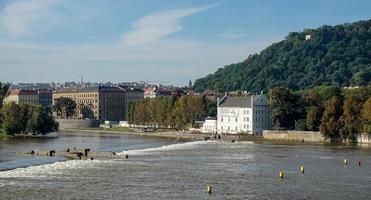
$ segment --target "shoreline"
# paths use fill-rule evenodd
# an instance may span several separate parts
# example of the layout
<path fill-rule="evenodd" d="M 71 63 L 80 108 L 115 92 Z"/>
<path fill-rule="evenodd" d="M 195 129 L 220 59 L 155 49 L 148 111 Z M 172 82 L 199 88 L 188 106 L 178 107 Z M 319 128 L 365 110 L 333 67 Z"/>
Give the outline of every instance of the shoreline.
<path fill-rule="evenodd" d="M 348 146 L 370 146 L 371 148 L 371 143 L 362 143 L 332 142 L 328 140 L 320 141 L 314 141 L 298 139 L 276 138 L 265 138 L 262 136 L 257 136 L 242 134 L 222 134 L 219 139 L 215 139 L 213 134 L 192 133 L 189 131 L 182 131 L 150 132 L 139 132 L 129 131 L 107 130 L 81 129 L 62 129 L 61 132 L 67 132 L 74 133 L 72 132 L 98 133 L 106 133 L 121 134 L 134 135 L 148 137 L 166 138 L 173 139 L 188 141 L 195 141 L 216 140 L 224 142 L 238 142 L 251 141 L 259 143 L 282 144 L 295 144 L 323 145 Z"/>
<path fill-rule="evenodd" d="M 175 132 L 177 131 L 157 132 L 138 132 L 106 130 L 101 130 L 79 129 L 64 129 L 60 132 L 67 132 L 72 133 L 76 132 L 93 133 L 104 133 L 123 134 L 150 137 L 167 138 L 180 140 L 191 141 L 195 141 L 214 140 L 214 136 L 215 135 L 208 134 L 196 133 L 192 133 L 188 131 L 182 132 L 184 131 Z M 294 144 L 329 144 L 326 142 L 320 142 L 306 141 L 304 142 L 300 140 L 273 139 L 268 138 L 264 138 L 261 136 L 255 136 L 243 134 L 225 134 L 221 135 L 220 139 L 215 139 L 224 142 L 236 142 L 253 141 L 261 143 L 272 143 L 283 144 L 287 143 Z"/>
<path fill-rule="evenodd" d="M 98 133 L 104 134 L 106 133 L 131 135 L 147 137 L 163 138 L 180 140 L 187 141 L 197 141 L 216 140 L 224 142 L 238 142 L 251 141 L 259 143 L 289 144 L 305 144 L 326 145 L 355 146 L 371 146 L 371 143 L 364 143 L 360 142 L 358 143 L 336 142 L 332 142 L 328 140 L 322 141 L 313 141 L 300 139 L 280 138 L 265 138 L 262 136 L 256 136 L 244 134 L 221 134 L 218 139 L 214 137 L 215 135 L 204 133 L 193 133 L 189 131 L 176 131 L 172 130 L 159 132 L 138 132 L 123 130 L 119 130 L 99 129 L 94 128 L 90 129 L 60 129 L 58 135 L 60 136 L 63 132 L 70 133 L 78 133 L 76 132 L 91 133 L 91 134 Z M 25 135 L 13 137 L 16 138 L 54 138 L 55 136 L 51 137 L 47 135 L 37 137 L 33 136 L 26 136 Z M 0 136 L 0 140 L 6 140 L 10 137 L 1 138 Z"/>
<path fill-rule="evenodd" d="M 150 137 L 169 138 L 181 140 L 187 140 L 191 141 L 200 140 L 205 140 L 205 137 L 211 137 L 211 135 L 209 134 L 197 134 L 188 132 L 188 131 L 184 132 L 180 131 L 178 132 L 174 131 L 160 132 L 140 132 L 126 131 L 108 130 L 104 130 L 84 129 L 61 129 L 60 132 L 74 132 L 95 133 L 106 133 L 121 134 L 134 135 Z"/>

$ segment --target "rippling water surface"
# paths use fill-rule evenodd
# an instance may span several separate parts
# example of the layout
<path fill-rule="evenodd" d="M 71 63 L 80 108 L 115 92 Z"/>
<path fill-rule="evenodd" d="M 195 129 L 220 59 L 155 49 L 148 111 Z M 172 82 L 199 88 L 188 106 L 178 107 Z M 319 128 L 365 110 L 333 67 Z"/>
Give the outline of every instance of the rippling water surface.
<path fill-rule="evenodd" d="M 210 142 L 203 141 L 180 143 L 173 141 L 148 138 L 133 137 L 134 142 L 139 140 L 145 145 L 136 144 L 138 148 L 123 148 L 118 145 L 111 145 L 113 149 L 118 149 L 130 155 L 129 160 L 88 160 L 82 161 L 72 160 L 14 169 L 0 172 L 0 194 L 2 199 L 369 199 L 371 192 L 371 152 L 369 148 L 320 145 L 268 144 L 247 142 L 239 143 Z M 125 140 L 123 143 L 130 143 L 130 136 L 122 136 L 116 140 Z M 280 170 L 285 170 L 286 176 L 281 180 L 277 177 Z M 212 195 L 206 194 L 206 187 L 210 184 L 213 188 Z M 300 165 L 305 165 L 305 175 L 301 174 L 299 170 Z M 343 165 L 343 159 L 348 159 L 348 166 Z M 359 159 L 363 163 L 358 166 Z"/>

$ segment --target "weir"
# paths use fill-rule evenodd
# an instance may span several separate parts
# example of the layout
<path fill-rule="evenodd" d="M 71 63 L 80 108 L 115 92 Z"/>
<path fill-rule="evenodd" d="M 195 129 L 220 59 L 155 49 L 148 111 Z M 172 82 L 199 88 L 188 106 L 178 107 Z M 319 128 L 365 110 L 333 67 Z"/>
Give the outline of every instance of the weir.
<path fill-rule="evenodd" d="M 26 152 L 16 152 L 19 154 L 28 154 L 34 156 L 51 156 L 49 157 L 56 156 L 61 156 L 65 157 L 69 159 L 88 159 L 92 160 L 95 158 L 122 158 L 122 156 L 117 155 L 115 152 L 98 152 L 92 151 L 88 148 L 82 149 L 78 149 L 74 148 L 74 149 L 69 148 L 65 150 L 58 150 L 60 151 L 54 150 L 33 150 Z M 126 154 L 123 158 L 128 159 L 128 155 Z"/>

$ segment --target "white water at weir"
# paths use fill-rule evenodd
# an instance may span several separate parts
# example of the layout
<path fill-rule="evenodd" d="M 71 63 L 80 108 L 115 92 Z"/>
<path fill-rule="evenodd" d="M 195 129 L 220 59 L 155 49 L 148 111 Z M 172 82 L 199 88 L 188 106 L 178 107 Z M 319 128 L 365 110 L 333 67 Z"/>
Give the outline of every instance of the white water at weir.
<path fill-rule="evenodd" d="M 126 154 L 133 155 L 137 155 L 148 154 L 159 151 L 163 151 L 179 149 L 187 149 L 192 148 L 197 145 L 200 145 L 210 143 L 214 143 L 219 141 L 194 141 L 192 142 L 181 143 L 175 144 L 166 145 L 159 147 L 150 148 L 142 149 L 131 150 L 123 151 L 116 154 L 118 155 L 122 155 Z"/>
<path fill-rule="evenodd" d="M 33 166 L 23 168 L 19 168 L 6 171 L 0 171 L 0 178 L 12 177 L 16 177 L 20 178 L 23 177 L 27 177 L 46 178 L 52 175 L 62 174 L 63 170 L 70 169 L 86 169 L 95 165 L 105 163 L 114 162 L 114 160 L 70 160 L 68 161 L 64 161 Z M 166 145 L 159 147 L 142 149 L 123 151 L 116 155 L 122 155 L 126 154 L 131 155 L 140 155 L 149 154 L 154 152 L 181 149 L 190 149 L 198 145 L 202 145 L 210 143 L 214 143 L 218 141 L 195 141 L 191 142 L 182 143 Z"/>

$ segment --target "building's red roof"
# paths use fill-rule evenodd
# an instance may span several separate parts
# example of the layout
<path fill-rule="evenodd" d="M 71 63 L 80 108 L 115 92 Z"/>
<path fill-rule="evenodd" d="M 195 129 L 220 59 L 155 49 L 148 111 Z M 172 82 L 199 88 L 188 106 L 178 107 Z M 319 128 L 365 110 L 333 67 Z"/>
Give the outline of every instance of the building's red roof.
<path fill-rule="evenodd" d="M 145 88 L 144 89 L 144 94 L 151 94 L 156 92 L 157 88 L 153 87 L 147 87 Z"/>
<path fill-rule="evenodd" d="M 35 90 L 12 90 L 10 93 L 10 95 L 36 95 L 39 93 Z"/>

